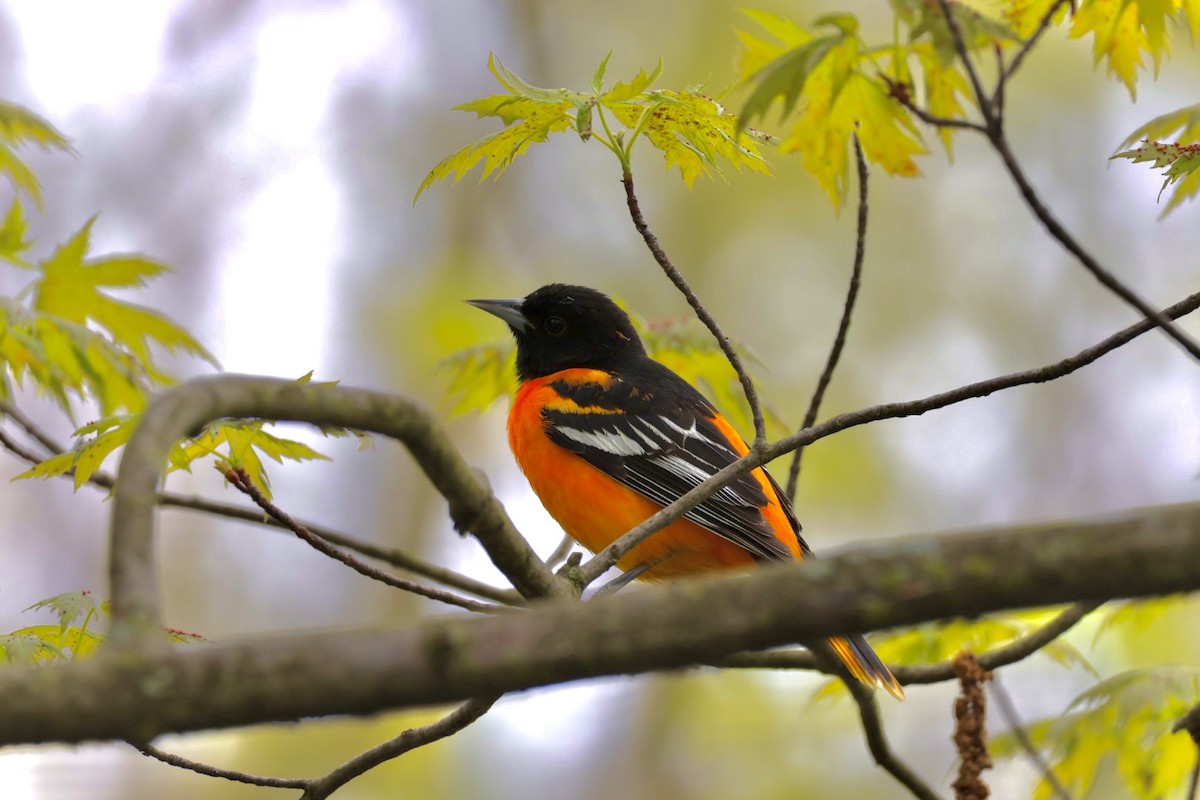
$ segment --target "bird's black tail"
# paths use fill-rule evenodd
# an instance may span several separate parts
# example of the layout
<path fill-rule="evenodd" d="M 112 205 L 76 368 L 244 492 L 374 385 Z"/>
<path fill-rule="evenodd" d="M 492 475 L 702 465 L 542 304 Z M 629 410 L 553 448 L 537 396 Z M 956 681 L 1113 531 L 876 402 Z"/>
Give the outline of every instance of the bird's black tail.
<path fill-rule="evenodd" d="M 890 671 L 883 663 L 862 636 L 855 635 L 848 637 L 835 637 L 828 640 L 832 648 L 854 677 L 867 685 L 883 688 L 899 700 L 904 700 L 904 692 L 902 687 Z"/>

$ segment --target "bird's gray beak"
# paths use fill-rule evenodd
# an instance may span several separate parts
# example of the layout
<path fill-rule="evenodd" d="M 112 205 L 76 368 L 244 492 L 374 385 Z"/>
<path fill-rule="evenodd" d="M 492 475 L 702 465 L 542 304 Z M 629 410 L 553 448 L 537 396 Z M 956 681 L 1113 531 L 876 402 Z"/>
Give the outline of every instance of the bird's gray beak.
<path fill-rule="evenodd" d="M 525 299 L 476 299 L 464 301 L 471 305 L 494 315 L 506 322 L 510 327 L 519 332 L 527 332 L 533 326 L 520 310 Z"/>

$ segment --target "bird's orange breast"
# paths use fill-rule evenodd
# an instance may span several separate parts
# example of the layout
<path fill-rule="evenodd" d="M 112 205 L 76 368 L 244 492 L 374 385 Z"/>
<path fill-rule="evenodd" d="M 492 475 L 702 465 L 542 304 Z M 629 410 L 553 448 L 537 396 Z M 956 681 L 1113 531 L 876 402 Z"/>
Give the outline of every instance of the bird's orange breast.
<path fill-rule="evenodd" d="M 584 369 L 572 369 L 525 382 L 515 396 L 508 420 L 509 443 L 517 461 L 545 508 L 571 538 L 592 552 L 598 552 L 662 508 L 554 442 L 547 435 L 542 410 L 547 408 L 578 412 L 607 413 L 599 408 L 582 409 L 551 386 L 555 382 L 607 384 L 614 379 L 606 372 Z M 625 571 L 645 562 L 655 564 L 642 578 L 650 580 L 661 580 L 713 570 L 751 566 L 756 561 L 747 550 L 684 518 L 653 535 L 619 561 L 617 566 Z M 763 510 L 778 537 L 799 559 L 800 553 L 797 539 L 779 504 L 772 486 L 760 469 L 753 472 L 770 501 Z M 719 428 L 743 454 L 746 450 L 745 443 L 722 419 Z"/>

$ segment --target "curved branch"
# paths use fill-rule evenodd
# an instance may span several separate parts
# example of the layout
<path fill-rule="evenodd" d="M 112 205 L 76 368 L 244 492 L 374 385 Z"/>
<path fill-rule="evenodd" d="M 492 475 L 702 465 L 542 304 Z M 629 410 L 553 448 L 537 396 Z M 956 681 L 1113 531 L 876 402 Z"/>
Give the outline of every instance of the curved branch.
<path fill-rule="evenodd" d="M 252 785 L 271 788 L 306 789 L 309 784 L 307 779 L 260 776 L 249 773 L 225 769 L 216 767 L 161 750 L 151 745 L 135 744 L 131 743 L 133 747 L 146 756 L 157 760 L 165 764 L 206 776 Z"/>
<path fill-rule="evenodd" d="M 332 544 L 482 598 L 509 605 L 523 605 L 523 598 L 515 591 L 494 586 L 417 557 L 397 548 L 387 548 L 308 522 L 296 521 L 312 533 Z M 251 508 L 211 500 L 202 497 L 161 490 L 157 495 L 158 505 L 196 511 L 264 526 L 280 531 L 289 530 L 278 521 Z M 0 414 L 9 416 L 47 451 L 47 456 L 54 456 L 66 452 L 34 423 L 5 401 L 0 400 Z M 32 465 L 40 464 L 45 458 L 12 439 L 5 431 L 0 430 L 0 446 Z M 89 475 L 87 485 L 110 491 L 115 485 L 115 478 L 101 470 Z M 65 478 L 72 478 L 74 471 L 61 474 Z"/>
<path fill-rule="evenodd" d="M 450 514 L 459 530 L 476 536 L 494 563 L 525 597 L 566 596 L 571 590 L 550 572 L 516 530 L 480 474 L 466 463 L 432 416 L 408 399 L 366 391 L 251 377 L 220 376 L 189 381 L 152 402 L 125 449 L 118 474 L 111 521 L 110 572 L 113 621 L 111 640 L 118 645 L 136 640 L 148 647 L 156 646 L 160 604 L 155 565 L 154 509 L 157 503 L 157 483 L 171 443 L 215 419 L 226 417 L 257 417 L 353 427 L 395 438 L 408 448 L 428 478 L 449 502 Z"/>
<path fill-rule="evenodd" d="M 1001 713 L 1018 743 L 1047 784 L 1057 800 L 1072 800 L 1071 796 L 1041 752 L 1033 742 L 1021 721 L 1011 697 L 996 675 L 992 675 L 990 691 Z"/>
<path fill-rule="evenodd" d="M 823 398 L 837 366 L 846 340 L 861 281 L 861 274 L 865 256 L 865 241 L 868 217 L 868 187 L 869 171 L 857 134 L 853 138 L 859 186 L 859 200 L 855 254 L 848 288 L 837 332 L 800 428 L 802 430 L 815 424 Z M 793 453 L 785 491 L 790 499 L 795 499 L 804 448 L 799 446 Z"/>
<path fill-rule="evenodd" d="M 499 698 L 499 694 L 471 699 L 440 720 L 421 727 L 407 730 L 396 737 L 356 756 L 320 778 L 308 782 L 301 800 L 324 800 L 343 785 L 376 766 L 418 748 L 455 734 L 482 717 Z"/>
<path fill-rule="evenodd" d="M 1170 317 L 1155 308 L 1101 265 L 1065 228 L 1042 201 L 1017 161 L 1004 131 L 1003 118 L 997 114 L 977 75 L 960 28 L 949 7 L 949 0 L 937 0 L 949 28 L 958 56 L 968 73 L 976 100 L 986 124 L 983 132 L 998 154 L 1024 201 L 1049 234 L 1065 249 L 1103 286 L 1160 328 L 1196 359 L 1200 361 L 1200 345 L 1171 321 Z M 999 97 L 1003 96 L 1002 86 L 1008 75 L 1002 73 L 999 79 Z"/>
<path fill-rule="evenodd" d="M 938 794 L 927 784 L 902 760 L 892 750 L 888 741 L 875 691 L 855 678 L 826 641 L 811 643 L 809 652 L 822 672 L 836 676 L 846 687 L 857 706 L 868 749 L 876 763 L 919 800 L 941 800 Z"/>
<path fill-rule="evenodd" d="M 582 603 L 541 603 L 519 614 L 450 615 L 400 627 L 259 637 L 215 647 L 131 651 L 107 646 L 90 658 L 49 670 L 0 670 L 0 744 L 118 738 L 147 742 L 159 734 L 280 721 L 330 714 L 366 714 L 394 708 L 446 703 L 604 675 L 629 674 L 708 663 L 736 652 L 932 620 L 1070 602 L 1163 594 L 1200 589 L 1200 503 L 1129 512 L 1111 520 L 896 538 L 802 563 L 764 566 L 751 575 L 732 575 L 685 581 Z"/>
<path fill-rule="evenodd" d="M 651 535 L 682 516 L 735 478 L 797 448 L 853 427 L 886 419 L 896 419 L 918 415 L 971 399 L 980 398 L 1013 387 L 1056 380 L 1090 364 L 1155 327 L 1155 322 L 1145 319 L 1066 359 L 1038 368 L 1016 372 L 966 385 L 917 400 L 877 405 L 839 415 L 782 439 L 764 448 L 752 451 L 629 531 L 581 567 L 578 575 L 584 587 L 607 570 L 623 556 Z M 1162 315 L 1175 319 L 1200 308 L 1200 292 L 1163 310 Z"/>
<path fill-rule="evenodd" d="M 622 179 L 626 194 L 627 203 L 633 223 L 657 262 L 684 297 L 700 319 L 714 336 L 726 358 L 736 372 L 752 414 L 755 431 L 754 448 L 766 443 L 766 432 L 765 421 L 758 396 L 752 380 L 728 337 L 724 333 L 715 319 L 701 302 L 680 272 L 670 260 L 644 219 L 635 193 L 632 172 L 625 171 Z"/>

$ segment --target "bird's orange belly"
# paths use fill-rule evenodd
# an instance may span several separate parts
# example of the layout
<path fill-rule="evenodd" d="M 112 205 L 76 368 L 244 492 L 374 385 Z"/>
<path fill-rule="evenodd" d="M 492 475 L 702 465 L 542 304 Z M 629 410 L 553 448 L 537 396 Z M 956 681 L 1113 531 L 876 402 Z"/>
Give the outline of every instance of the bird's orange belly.
<path fill-rule="evenodd" d="M 530 386 L 518 393 L 510 419 L 509 432 L 510 444 L 519 464 L 545 508 L 571 538 L 592 552 L 598 552 L 662 508 L 592 466 L 578 456 L 556 445 L 546 436 L 538 413 L 519 413 L 518 404 L 537 401 L 537 392 L 553 392 L 547 387 Z M 678 520 L 655 534 L 621 559 L 616 566 L 625 571 L 644 563 L 654 565 L 641 577 L 648 580 L 662 580 L 714 570 L 751 566 L 755 560 L 746 550 L 688 520 Z"/>

